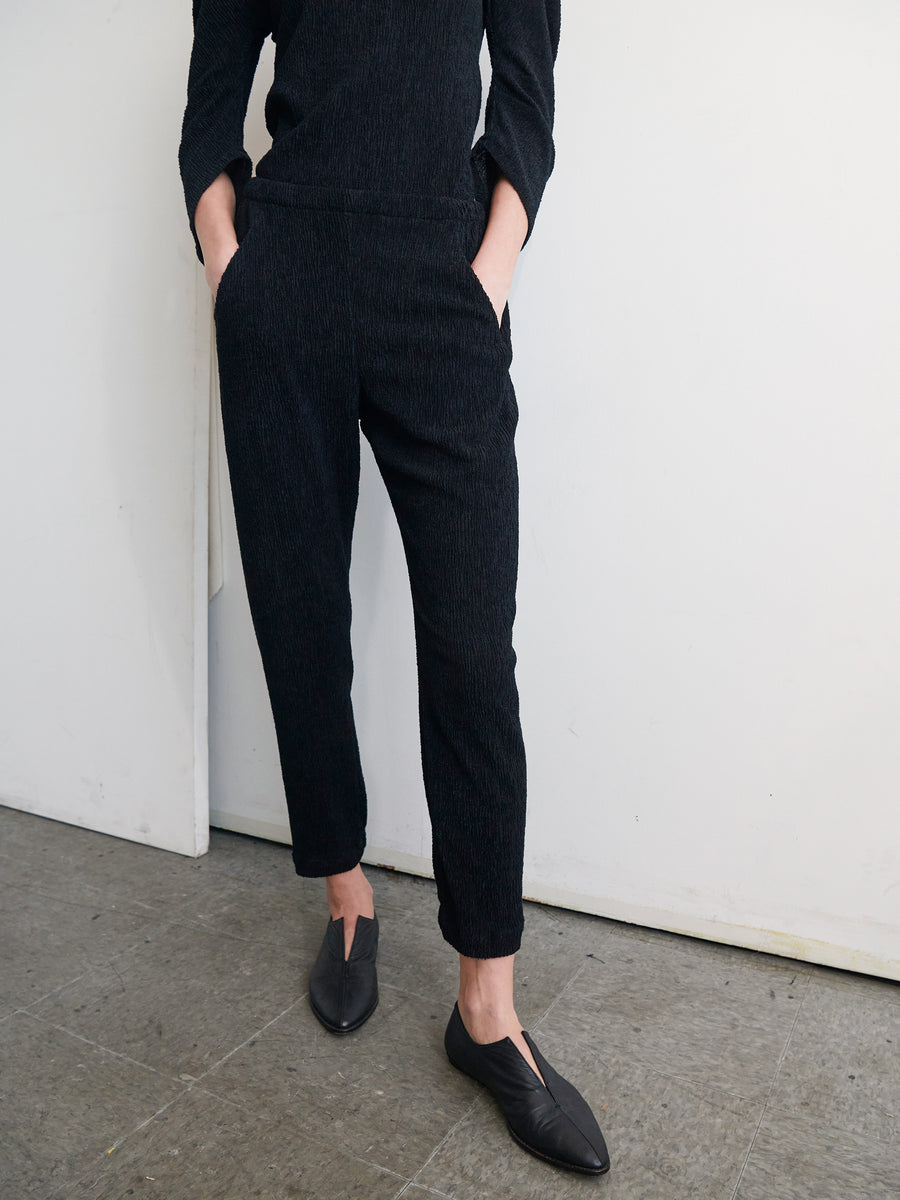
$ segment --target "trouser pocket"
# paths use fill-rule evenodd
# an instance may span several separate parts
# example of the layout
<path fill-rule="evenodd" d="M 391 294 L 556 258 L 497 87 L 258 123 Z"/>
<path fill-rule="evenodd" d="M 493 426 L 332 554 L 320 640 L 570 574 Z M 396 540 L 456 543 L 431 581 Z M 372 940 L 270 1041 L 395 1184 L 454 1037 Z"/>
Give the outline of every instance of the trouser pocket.
<path fill-rule="evenodd" d="M 487 223 L 487 214 L 483 211 L 462 222 L 462 233 L 459 253 L 464 269 L 462 273 L 464 281 L 474 306 L 480 310 L 483 319 L 489 319 L 493 330 L 505 351 L 511 355 L 509 307 L 505 305 L 499 321 L 492 301 L 471 264 L 482 242 Z"/>

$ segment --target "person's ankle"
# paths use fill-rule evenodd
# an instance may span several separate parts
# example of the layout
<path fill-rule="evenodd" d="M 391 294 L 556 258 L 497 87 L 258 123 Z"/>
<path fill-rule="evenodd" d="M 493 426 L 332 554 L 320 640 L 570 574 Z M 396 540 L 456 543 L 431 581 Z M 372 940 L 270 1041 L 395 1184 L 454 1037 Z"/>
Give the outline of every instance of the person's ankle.
<path fill-rule="evenodd" d="M 374 892 L 370 885 L 367 889 L 362 888 L 347 892 L 342 890 L 336 894 L 329 892 L 327 899 L 330 912 L 333 920 L 343 917 L 347 923 L 355 920 L 357 916 L 362 915 L 370 917 L 374 916 Z"/>
<path fill-rule="evenodd" d="M 349 927 L 355 924 L 359 916 L 366 916 L 370 918 L 374 915 L 374 911 L 367 911 L 365 904 L 356 904 L 354 905 L 347 905 L 340 909 L 336 910 L 330 910 L 331 920 L 336 921 L 343 918 L 345 927 Z"/>
<path fill-rule="evenodd" d="M 464 1018 L 481 1025 L 493 1025 L 508 1024 L 515 1021 L 515 1012 L 512 997 L 501 997 L 480 991 L 460 991 L 457 1002 L 461 1014 Z"/>

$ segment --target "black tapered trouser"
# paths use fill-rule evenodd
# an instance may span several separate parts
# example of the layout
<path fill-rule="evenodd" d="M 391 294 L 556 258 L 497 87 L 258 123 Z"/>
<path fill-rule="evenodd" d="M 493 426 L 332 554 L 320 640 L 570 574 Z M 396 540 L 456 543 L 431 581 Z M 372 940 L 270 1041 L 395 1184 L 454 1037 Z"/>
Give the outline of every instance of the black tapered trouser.
<path fill-rule="evenodd" d="M 475 200 L 314 187 L 254 176 L 239 199 L 236 221 L 239 245 L 220 282 L 214 309 L 224 435 L 244 574 L 275 723 L 297 874 L 318 877 L 350 870 L 360 861 L 366 842 L 366 794 L 352 710 L 349 565 L 359 486 L 360 427 L 370 443 L 399 525 L 409 572 L 414 611 L 423 776 L 430 820 L 441 933 L 459 953 L 482 958 L 514 954 L 521 941 L 526 772 L 512 641 L 518 552 L 518 479 L 514 445 L 518 409 L 509 371 L 511 352 L 508 309 L 501 324 L 470 265 L 484 232 L 487 211 Z"/>

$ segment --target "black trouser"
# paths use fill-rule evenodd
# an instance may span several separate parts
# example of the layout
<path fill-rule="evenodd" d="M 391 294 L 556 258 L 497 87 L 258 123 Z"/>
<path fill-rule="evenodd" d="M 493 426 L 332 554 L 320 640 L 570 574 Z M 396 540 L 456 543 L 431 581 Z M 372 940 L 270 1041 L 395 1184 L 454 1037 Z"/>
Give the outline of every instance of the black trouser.
<path fill-rule="evenodd" d="M 518 409 L 508 369 L 511 359 L 508 310 L 501 326 L 470 264 L 486 227 L 486 211 L 474 200 L 309 187 L 254 176 L 240 199 L 235 221 L 240 245 L 221 278 L 215 309 L 223 425 L 243 568 L 276 728 L 297 874 L 317 877 L 351 870 L 365 849 L 366 795 L 352 710 L 349 567 L 359 483 L 360 426 L 369 441 L 400 526 L 414 605 L 422 762 L 442 935 L 458 952 L 475 957 L 505 956 L 518 950 L 523 927 L 522 886 L 526 776 L 512 640 L 518 551 L 518 479 L 514 445 Z"/>

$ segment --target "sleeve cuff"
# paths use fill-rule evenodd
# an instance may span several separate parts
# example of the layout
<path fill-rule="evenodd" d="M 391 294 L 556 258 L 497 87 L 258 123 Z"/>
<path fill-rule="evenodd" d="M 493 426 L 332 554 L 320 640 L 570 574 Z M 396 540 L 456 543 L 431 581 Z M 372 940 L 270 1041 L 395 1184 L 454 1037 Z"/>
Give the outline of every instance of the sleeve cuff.
<path fill-rule="evenodd" d="M 475 144 L 472 151 L 473 176 L 476 182 L 476 196 L 488 207 L 494 188 L 500 176 L 507 178 L 517 193 L 526 212 L 528 227 L 522 245 L 527 245 L 532 233 L 543 190 L 530 179 L 527 171 L 512 148 L 508 151 L 484 134 Z"/>

